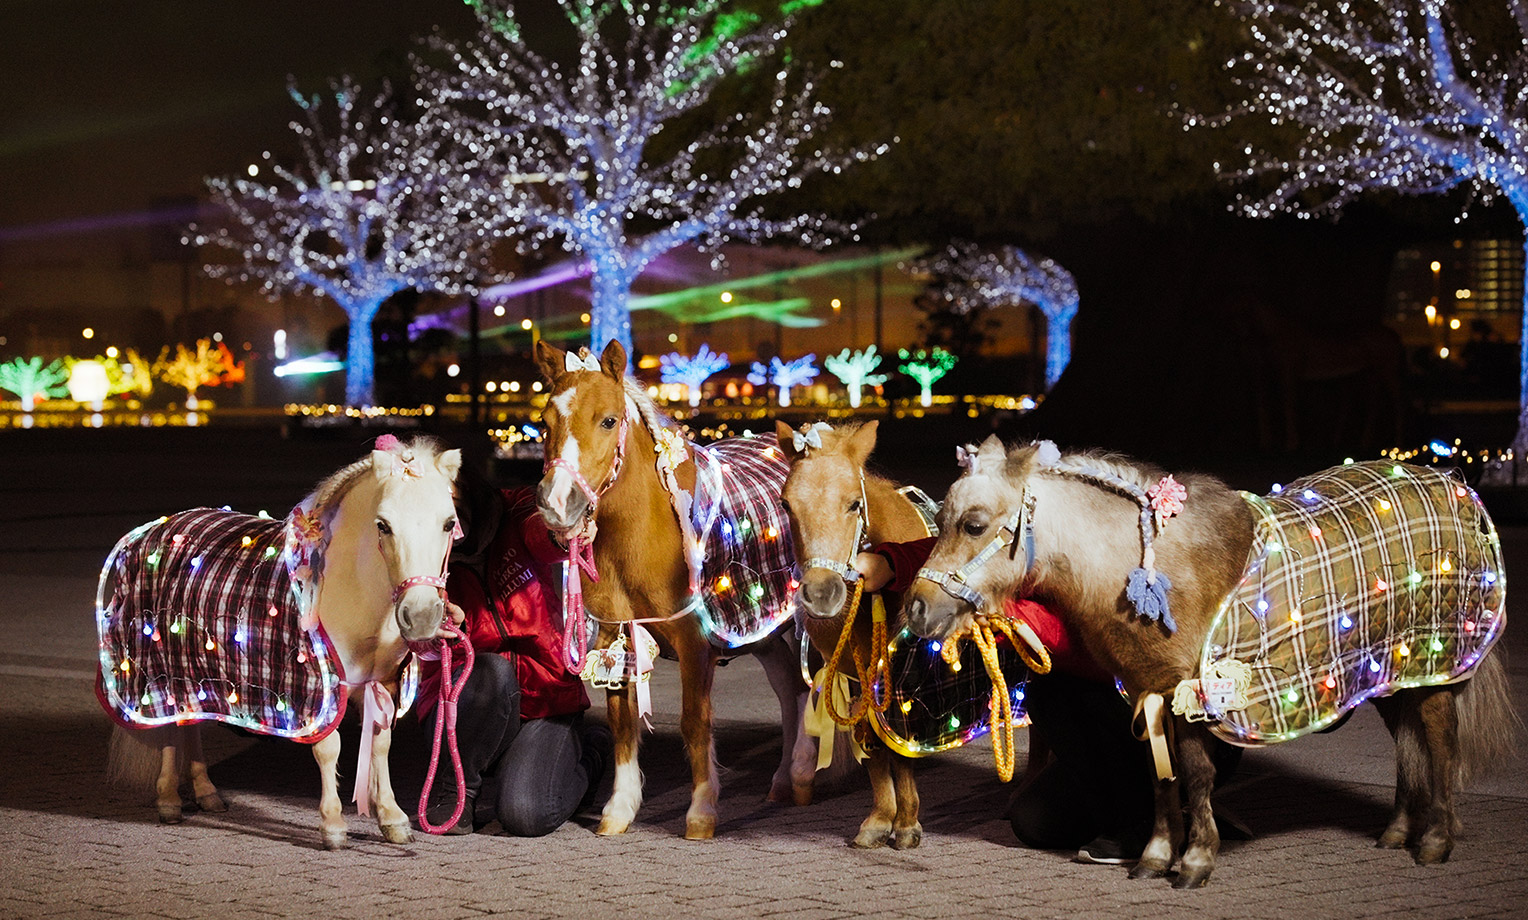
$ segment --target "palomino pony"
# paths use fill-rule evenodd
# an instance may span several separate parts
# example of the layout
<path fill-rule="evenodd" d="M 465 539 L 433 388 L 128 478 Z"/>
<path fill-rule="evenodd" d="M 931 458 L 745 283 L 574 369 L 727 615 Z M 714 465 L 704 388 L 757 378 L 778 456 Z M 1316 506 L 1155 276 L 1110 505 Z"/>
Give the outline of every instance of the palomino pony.
<path fill-rule="evenodd" d="M 1350 464 L 1307 477 L 1266 498 L 1237 493 L 1210 476 L 1186 475 L 1179 481 L 1150 467 L 1105 454 L 1061 454 L 1049 442 L 1007 450 L 995 437 L 959 453 L 966 472 L 952 486 L 940 514 L 941 537 L 904 604 L 909 626 L 927 637 L 961 633 L 978 617 L 998 616 L 1000 599 L 1014 592 L 1044 601 L 1070 622 L 1094 658 L 1119 677 L 1137 709 L 1137 730 L 1152 741 L 1157 776 L 1156 827 L 1131 877 L 1161 877 L 1171 869 L 1178 841 L 1187 831 L 1176 887 L 1202 886 L 1214 868 L 1219 841 L 1209 802 L 1214 773 L 1208 747 L 1218 738 L 1245 746 L 1287 740 L 1337 724 L 1349 710 L 1372 698 L 1397 742 L 1397 791 L 1393 816 L 1378 846 L 1415 846 L 1418 864 L 1440 863 L 1450 856 L 1456 831 L 1453 792 L 1468 770 L 1507 756 L 1517 726 L 1500 657 L 1487 655 L 1504 627 L 1504 586 L 1499 539 L 1478 498 L 1460 482 L 1435 470 L 1385 463 Z"/>
<path fill-rule="evenodd" d="M 718 780 L 713 747 L 711 693 L 717 661 L 744 650 L 760 659 L 781 704 L 784 740 L 782 761 L 772 780 L 771 800 L 810 801 L 816 753 L 801 729 L 807 694 L 788 629 L 792 563 L 787 521 L 777 502 L 785 464 L 772 438 L 733 438 L 702 449 L 688 443 L 625 372 L 626 352 L 613 340 L 597 362 L 586 350 L 570 354 L 541 341 L 536 359 L 551 389 L 544 414 L 547 469 L 537 491 L 540 511 L 552 531 L 567 535 L 580 573 L 569 579 L 565 600 L 570 666 L 581 666 L 584 610 L 600 625 L 599 646 L 626 648 L 626 674 L 606 683 L 609 721 L 615 741 L 615 783 L 597 832 L 603 835 L 625 833 L 642 804 L 642 782 L 637 762 L 638 719 L 645 707 L 645 628 L 678 660 L 682 680 L 681 729 L 694 781 L 685 837 L 704 840 L 715 835 Z M 778 549 L 778 559 L 736 566 L 722 574 L 701 574 L 699 563 L 762 548 Z M 740 487 L 721 480 L 724 470 L 764 462 L 772 467 Z M 722 500 L 745 492 L 756 500 L 744 514 L 713 513 Z M 740 623 L 717 616 L 733 600 L 761 616 Z M 592 559 L 584 554 L 592 530 Z"/>
<path fill-rule="evenodd" d="M 181 763 L 187 768 L 196 803 L 204 812 L 227 809 L 209 777 L 200 742 L 200 722 L 212 720 L 313 745 L 321 776 L 321 828 L 326 849 L 344 847 L 348 834 L 336 783 L 341 736 L 335 731 L 350 699 L 361 702 L 365 714 L 354 796 L 364 816 L 375 801 L 380 832 L 392 844 L 412 841 L 407 815 L 394 798 L 387 763 L 393 717 L 410 703 L 418 677 L 407 644 L 433 639 L 442 622 L 445 563 L 457 526 L 451 491 L 462 457 L 422 437 L 406 445 L 384 435 L 373 452 L 325 479 L 284 521 L 211 509 L 187 511 L 143 525 L 122 537 L 102 568 L 97 604 L 101 667 L 96 693 L 115 722 L 109 772 L 121 780 L 145 785 L 157 773 L 157 806 L 162 823 L 181 822 Z"/>
<path fill-rule="evenodd" d="M 855 428 L 836 428 L 818 423 L 799 433 L 777 421 L 777 438 L 791 468 L 782 491 L 801 571 L 799 599 L 806 633 L 823 657 L 831 661 L 849 618 L 847 583 L 859 579 L 851 563 L 864 544 L 909 541 L 931 535 L 916 506 L 890 480 L 865 472 L 865 464 L 875 445 L 878 423 L 873 420 Z M 922 840 L 918 797 L 911 760 L 883 744 L 869 745 L 867 763 L 873 797 L 872 810 L 850 844 L 861 849 L 887 845 L 900 849 L 916 847 Z M 858 610 L 848 640 L 854 644 L 853 659 L 867 667 L 857 668 L 844 661 L 839 670 L 860 682 L 862 718 L 873 719 L 866 705 L 874 692 L 876 664 L 887 659 L 885 628 L 874 644 L 871 617 Z"/>

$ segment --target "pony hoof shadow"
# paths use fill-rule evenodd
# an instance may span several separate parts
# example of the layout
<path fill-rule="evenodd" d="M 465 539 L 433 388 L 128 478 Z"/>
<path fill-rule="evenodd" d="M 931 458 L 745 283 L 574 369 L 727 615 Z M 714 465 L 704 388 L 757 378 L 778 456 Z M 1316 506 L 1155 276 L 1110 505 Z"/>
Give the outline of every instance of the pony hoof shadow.
<path fill-rule="evenodd" d="M 916 848 L 921 844 L 923 837 L 921 826 L 897 830 L 891 835 L 890 844 L 893 849 L 904 850 Z"/>

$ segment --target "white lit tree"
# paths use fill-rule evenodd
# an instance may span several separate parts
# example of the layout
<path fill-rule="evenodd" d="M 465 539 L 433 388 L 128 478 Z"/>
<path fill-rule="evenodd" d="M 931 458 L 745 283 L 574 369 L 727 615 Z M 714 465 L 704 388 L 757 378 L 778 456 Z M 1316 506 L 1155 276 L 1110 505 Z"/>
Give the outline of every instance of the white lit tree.
<path fill-rule="evenodd" d="M 760 208 L 763 198 L 800 185 L 808 175 L 837 170 L 868 153 L 834 155 L 813 142 L 830 117 L 810 78 L 795 76 L 775 52 L 801 0 L 784 3 L 780 22 L 737 11 L 728 0 L 556 0 L 576 35 L 575 58 L 564 65 L 533 46 L 511 0 L 469 0 L 481 24 L 475 40 L 461 45 L 437 37 L 432 44 L 450 60 L 439 67 L 420 61 L 418 79 L 437 120 L 497 179 L 488 186 L 497 216 L 528 250 L 553 242 L 588 259 L 591 269 L 591 342 L 597 349 L 613 338 L 633 353 L 628 302 L 632 284 L 657 257 L 689 243 L 715 252 L 722 240 L 789 237 L 816 248 L 849 228 L 810 214 L 769 219 Z M 726 112 L 710 117 L 699 114 L 725 80 L 747 67 L 773 85 L 773 97 L 762 113 Z"/>
<path fill-rule="evenodd" d="M 1238 195 L 1238 208 L 1255 217 L 1286 211 L 1305 216 L 1334 212 L 1368 190 L 1382 190 L 1405 194 L 1433 194 L 1461 187 L 1485 202 L 1502 195 L 1528 228 L 1528 0 L 1509 0 L 1462 9 L 1442 0 L 1377 0 L 1373 2 L 1295 5 L 1241 1 L 1231 6 L 1247 25 L 1254 49 L 1226 63 L 1246 99 L 1220 115 L 1188 118 L 1189 124 L 1223 125 L 1244 116 L 1266 119 L 1297 136 L 1294 151 L 1283 155 L 1247 148 L 1247 163 L 1223 170 L 1234 179 L 1271 181 L 1265 192 Z M 1526 310 L 1521 356 L 1519 424 L 1512 446 L 1518 459 L 1528 452 L 1528 314 Z"/>
<path fill-rule="evenodd" d="M 788 362 L 783 362 L 777 357 L 772 358 L 768 366 L 758 362 L 753 362 L 747 379 L 756 386 L 773 385 L 777 387 L 777 402 L 782 407 L 789 407 L 791 403 L 790 390 L 795 386 L 809 383 L 818 375 L 818 369 L 814 364 L 815 354 L 808 354 Z"/>
<path fill-rule="evenodd" d="M 676 352 L 660 357 L 661 380 L 666 383 L 677 383 L 685 385 L 688 391 L 689 402 L 692 407 L 698 407 L 701 399 L 701 388 L 705 380 L 729 365 L 727 353 L 714 353 L 703 343 L 695 356 L 686 356 Z"/>
<path fill-rule="evenodd" d="M 208 179 L 211 197 L 228 219 L 210 227 L 191 226 L 189 238 L 198 245 L 214 245 L 231 251 L 237 260 L 207 264 L 207 273 L 232 280 L 259 282 L 268 296 L 310 292 L 333 299 L 349 319 L 345 402 L 356 407 L 373 403 L 374 363 L 372 323 L 385 299 L 405 289 L 455 294 L 488 279 L 481 259 L 491 241 L 491 230 L 468 215 L 467 174 L 453 164 L 444 139 L 396 116 L 386 89 L 369 97 L 349 78 L 333 82 L 327 95 L 305 96 L 293 87 L 291 93 L 303 116 L 290 124 L 301 144 L 301 159 L 294 166 L 266 163 L 267 176 Z"/>
<path fill-rule="evenodd" d="M 882 356 L 877 353 L 876 346 L 871 345 L 865 349 L 852 351 L 846 348 L 836 355 L 830 355 L 824 358 L 824 367 L 846 386 L 850 406 L 854 408 L 860 407 L 863 386 L 880 386 L 887 381 L 888 375 L 875 372 L 882 362 Z"/>
<path fill-rule="evenodd" d="M 1034 304 L 1046 318 L 1046 355 L 1044 389 L 1049 392 L 1069 363 L 1071 352 L 1070 326 L 1079 309 L 1080 297 L 1074 277 L 1052 259 L 1033 257 L 1015 246 L 1004 246 L 994 251 L 986 251 L 971 243 L 954 243 L 943 254 L 919 261 L 918 269 L 946 279 L 936 292 L 955 313 L 964 314 L 974 310 L 1026 303 Z"/>

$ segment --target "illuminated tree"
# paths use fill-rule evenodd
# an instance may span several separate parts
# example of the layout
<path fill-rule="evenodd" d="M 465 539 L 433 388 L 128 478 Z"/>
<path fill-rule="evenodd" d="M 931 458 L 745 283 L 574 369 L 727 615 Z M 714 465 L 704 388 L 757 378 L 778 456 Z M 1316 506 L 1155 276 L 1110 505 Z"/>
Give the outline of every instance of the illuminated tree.
<path fill-rule="evenodd" d="M 591 343 L 597 347 L 614 338 L 631 354 L 630 286 L 657 257 L 691 242 L 714 253 L 723 240 L 785 236 L 819 247 L 847 227 L 813 215 L 766 218 L 760 201 L 822 171 L 835 171 L 866 154 L 832 155 L 813 142 L 829 118 L 811 79 L 793 78 L 787 63 L 767 75 L 774 94 L 765 112 L 696 117 L 726 78 L 745 68 L 761 69 L 773 57 L 800 0 L 785 3 L 783 25 L 727 9 L 723 0 L 557 0 L 576 36 L 576 60 L 564 67 L 532 48 L 510 0 L 470 0 L 481 24 L 475 42 L 460 46 L 437 37 L 434 43 L 451 61 L 439 69 L 420 62 L 420 82 L 437 118 L 495 179 L 485 190 L 498 217 L 527 250 L 555 241 L 588 259 L 591 267 Z"/>
<path fill-rule="evenodd" d="M 861 403 L 861 392 L 864 386 L 878 386 L 886 382 L 888 375 L 873 373 L 882 364 L 882 356 L 877 353 L 876 346 L 872 345 L 865 349 L 851 352 L 847 347 L 838 354 L 827 356 L 824 361 L 825 368 L 839 379 L 847 389 L 850 406 L 857 409 Z"/>
<path fill-rule="evenodd" d="M 1045 390 L 1050 391 L 1071 359 L 1070 326 L 1078 311 L 1080 299 L 1076 283 L 1071 273 L 1049 258 L 1036 259 L 1017 247 L 1005 246 L 990 252 L 968 243 L 952 244 L 944 254 L 921 262 L 920 269 L 948 279 L 935 292 L 957 315 L 998 306 L 1033 303 L 1047 319 Z"/>
<path fill-rule="evenodd" d="M 188 405 L 195 401 L 195 391 L 202 386 L 230 386 L 245 379 L 244 364 L 235 360 L 230 350 L 221 342 L 215 345 L 209 339 L 199 339 L 193 351 L 183 344 L 177 344 L 174 356 L 170 356 L 170 349 L 166 345 L 153 367 L 153 373 L 166 383 L 186 390 Z"/>
<path fill-rule="evenodd" d="M 470 216 L 470 178 L 451 160 L 444 139 L 399 118 L 391 110 L 386 89 L 368 100 L 349 78 L 333 83 L 327 97 L 290 91 L 303 116 L 290 125 L 299 137 L 303 156 L 294 167 L 267 163 L 271 178 L 208 179 L 211 195 L 230 220 L 214 229 L 190 228 L 196 245 L 212 244 L 235 253 L 237 264 L 211 263 L 206 266 L 209 275 L 259 283 L 270 297 L 307 291 L 332 299 L 349 319 L 346 365 L 346 403 L 357 406 L 372 404 L 375 366 L 371 326 L 384 300 L 405 289 L 456 294 L 483 280 L 483 258 L 492 230 Z"/>
<path fill-rule="evenodd" d="M 920 403 L 926 407 L 932 404 L 932 384 L 947 374 L 957 361 L 956 356 L 942 348 L 936 347 L 932 349 L 919 349 L 912 351 L 905 349 L 899 349 L 899 356 L 903 363 L 898 367 L 901 372 L 911 377 L 919 383 L 921 388 Z"/>
<path fill-rule="evenodd" d="M 666 383 L 681 383 L 687 387 L 690 405 L 697 408 L 700 404 L 702 383 L 707 379 L 729 365 L 727 353 L 712 353 L 708 345 L 702 344 L 696 355 L 691 357 L 674 352 L 660 357 L 662 381 Z"/>
<path fill-rule="evenodd" d="M 1241 117 L 1264 118 L 1298 136 L 1294 151 L 1286 155 L 1248 149 L 1248 161 L 1224 173 L 1239 180 L 1270 179 L 1270 190 L 1238 195 L 1238 208 L 1253 217 L 1289 212 L 1304 216 L 1335 212 L 1366 191 L 1383 190 L 1405 194 L 1434 194 L 1464 186 L 1472 198 L 1488 202 L 1499 194 L 1512 204 L 1521 223 L 1528 228 L 1528 0 L 1461 8 L 1439 0 L 1376 0 L 1367 3 L 1297 6 L 1268 2 L 1239 2 L 1231 5 L 1247 26 L 1255 49 L 1225 65 L 1247 98 L 1218 117 L 1189 117 L 1189 124 L 1223 125 Z M 1519 459 L 1528 451 L 1528 313 L 1525 309 L 1520 365 L 1520 416 L 1513 447 Z"/>
<path fill-rule="evenodd" d="M 818 374 L 818 369 L 813 363 L 816 354 L 809 354 L 789 362 L 783 362 L 777 357 L 772 358 L 769 366 L 754 361 L 747 379 L 756 386 L 771 384 L 777 387 L 778 404 L 783 408 L 791 405 L 790 391 L 792 387 L 811 382 Z"/>
<path fill-rule="evenodd" d="M 60 359 L 44 365 L 42 357 L 23 359 L 19 357 L 5 364 L 0 364 L 0 387 L 17 395 L 21 402 L 23 411 L 29 412 L 33 410 L 37 399 L 64 395 L 66 391 L 64 385 L 68 378 L 68 372 Z"/>

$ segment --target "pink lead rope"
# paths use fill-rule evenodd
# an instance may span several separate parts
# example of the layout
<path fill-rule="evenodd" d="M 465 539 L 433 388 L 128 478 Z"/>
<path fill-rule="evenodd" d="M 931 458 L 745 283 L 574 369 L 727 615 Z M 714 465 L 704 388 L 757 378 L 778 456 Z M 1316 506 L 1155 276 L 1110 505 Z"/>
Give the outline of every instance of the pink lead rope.
<path fill-rule="evenodd" d="M 420 828 L 427 833 L 441 835 L 457 824 L 465 808 L 466 801 L 465 778 L 456 738 L 457 701 L 473 668 L 475 654 L 472 644 L 456 626 L 448 623 L 441 626 L 461 639 L 465 654 L 462 674 L 459 680 L 453 680 L 451 638 L 439 639 L 441 679 L 432 752 L 426 777 L 420 796 L 417 815 Z M 430 825 L 426 814 L 428 799 L 432 790 L 440 754 L 443 729 L 447 739 L 456 781 L 456 806 L 450 818 L 440 826 Z"/>

